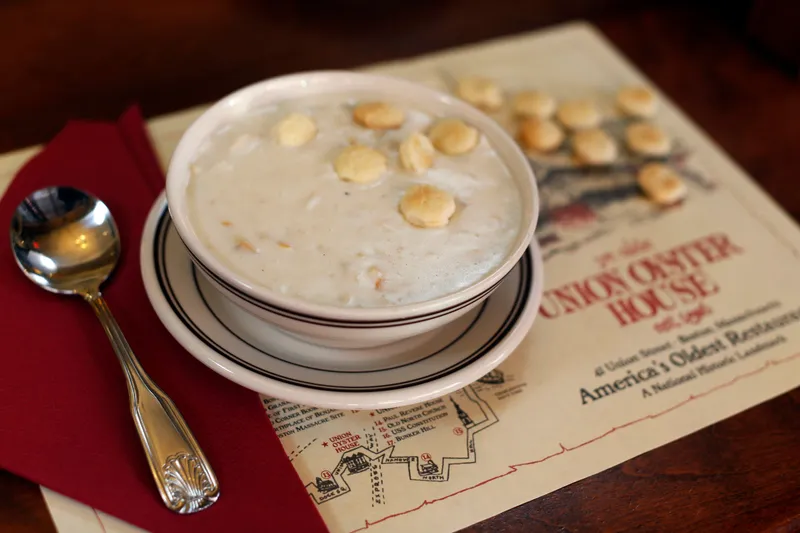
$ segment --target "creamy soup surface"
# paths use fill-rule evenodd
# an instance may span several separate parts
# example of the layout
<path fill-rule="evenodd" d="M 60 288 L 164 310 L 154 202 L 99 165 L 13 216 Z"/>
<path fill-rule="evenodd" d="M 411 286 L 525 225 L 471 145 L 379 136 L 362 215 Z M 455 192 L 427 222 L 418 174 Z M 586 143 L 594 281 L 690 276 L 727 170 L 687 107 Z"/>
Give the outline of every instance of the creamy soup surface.
<path fill-rule="evenodd" d="M 403 169 L 398 159 L 398 144 L 415 132 L 425 131 L 438 118 L 391 101 L 405 112 L 405 123 L 397 130 L 375 131 L 354 124 L 352 110 L 357 102 L 377 99 L 372 95 L 332 95 L 287 101 L 249 113 L 247 117 L 219 128 L 202 146 L 191 167 L 192 176 L 187 190 L 191 224 L 211 253 L 250 284 L 314 303 L 348 307 L 379 307 L 422 302 L 453 293 L 484 278 L 505 260 L 520 231 L 522 204 L 519 191 L 504 163 L 482 135 L 479 144 L 467 154 L 451 156 L 436 152 L 432 167 L 419 175 Z M 414 184 L 429 184 L 450 193 L 456 200 L 456 210 L 446 227 L 422 228 L 408 224 L 397 207 L 406 190 Z M 377 181 L 366 184 L 342 181 L 334 169 L 333 160 L 353 142 L 377 149 L 387 157 L 387 169 Z M 282 147 L 275 139 L 274 126 L 290 112 L 300 112 L 315 120 L 318 134 L 304 146 Z"/>

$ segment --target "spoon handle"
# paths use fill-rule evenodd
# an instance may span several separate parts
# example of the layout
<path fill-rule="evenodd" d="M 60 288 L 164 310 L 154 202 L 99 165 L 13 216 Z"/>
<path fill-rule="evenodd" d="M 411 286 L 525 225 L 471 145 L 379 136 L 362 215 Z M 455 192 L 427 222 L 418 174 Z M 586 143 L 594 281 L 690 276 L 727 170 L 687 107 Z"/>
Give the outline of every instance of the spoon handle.
<path fill-rule="evenodd" d="M 180 514 L 195 513 L 213 505 L 219 497 L 219 485 L 216 477 L 201 449 L 175 405 L 151 379 L 142 368 L 100 293 L 96 292 L 84 295 L 94 310 L 111 342 L 125 374 L 129 393 L 131 412 L 154 478 L 162 499 L 167 507 Z"/>

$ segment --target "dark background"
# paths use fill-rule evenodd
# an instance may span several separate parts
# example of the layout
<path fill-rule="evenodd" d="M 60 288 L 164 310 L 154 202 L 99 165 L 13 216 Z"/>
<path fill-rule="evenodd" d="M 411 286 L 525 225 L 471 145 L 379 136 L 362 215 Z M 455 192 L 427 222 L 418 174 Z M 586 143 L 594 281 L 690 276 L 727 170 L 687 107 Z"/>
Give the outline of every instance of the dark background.
<path fill-rule="evenodd" d="M 660 1 L 609 0 L 371 1 L 139 0 L 0 0 L 0 152 L 47 141 L 71 118 L 113 119 L 129 104 L 137 100 L 149 117 L 218 99 L 241 86 L 270 76 L 299 70 L 354 67 L 526 31 L 577 18 L 589 20 L 706 131 L 796 219 L 800 218 L 800 89 L 796 78 L 800 54 L 800 0 Z M 468 529 L 474 532 L 547 531 L 572 532 L 597 531 L 800 531 L 800 389 Z M 37 487 L 0 470 L 0 532 L 54 531 Z"/>
<path fill-rule="evenodd" d="M 0 1 L 0 152 L 51 138 L 69 117 L 112 118 L 131 101 L 138 100 L 149 116 L 215 100 L 230 91 L 263 78 L 298 70 L 354 67 L 388 59 L 400 58 L 532 29 L 575 18 L 585 18 L 608 22 L 618 33 L 631 24 L 630 35 L 642 40 L 625 43 L 636 51 L 639 64 L 646 70 L 666 60 L 661 47 L 676 47 L 675 53 L 699 51 L 695 45 L 721 32 L 726 40 L 706 50 L 709 63 L 726 51 L 730 40 L 745 42 L 749 34 L 776 40 L 773 20 L 788 26 L 785 39 L 800 41 L 800 18 L 793 21 L 783 12 L 798 11 L 796 0 L 746 0 L 677 2 L 629 0 L 437 0 L 370 1 L 140 0 L 132 1 L 68 0 Z M 789 45 L 771 47 L 774 56 L 791 56 Z M 641 32 L 642 26 L 660 24 L 659 33 Z M 674 28 L 659 21 L 672 15 Z M 692 17 L 688 29 L 682 17 Z"/>

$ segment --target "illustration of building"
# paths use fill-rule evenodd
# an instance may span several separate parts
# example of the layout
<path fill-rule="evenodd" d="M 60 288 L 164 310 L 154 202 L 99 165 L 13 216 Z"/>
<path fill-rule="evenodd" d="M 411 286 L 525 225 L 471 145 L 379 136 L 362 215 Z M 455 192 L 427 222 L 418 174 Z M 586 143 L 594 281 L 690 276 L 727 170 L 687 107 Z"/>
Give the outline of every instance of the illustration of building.
<path fill-rule="evenodd" d="M 451 396 L 451 401 L 456 409 L 458 416 L 462 423 L 465 427 L 474 423 L 466 412 L 462 410 L 460 406 L 455 401 Z"/>
<path fill-rule="evenodd" d="M 428 460 L 426 464 L 420 465 L 418 469 L 420 475 L 424 475 L 439 474 L 439 468 L 432 460 Z"/>
<path fill-rule="evenodd" d="M 369 469 L 369 460 L 362 452 L 358 452 L 349 456 L 345 456 L 342 460 L 347 468 L 349 474 L 355 474 L 363 471 Z"/>
<path fill-rule="evenodd" d="M 328 492 L 337 489 L 338 485 L 335 480 L 332 479 L 324 480 L 317 476 L 314 484 L 319 492 Z"/>
<path fill-rule="evenodd" d="M 485 384 L 501 384 L 505 382 L 504 375 L 502 371 L 498 369 L 495 369 L 486 374 L 477 381 Z"/>

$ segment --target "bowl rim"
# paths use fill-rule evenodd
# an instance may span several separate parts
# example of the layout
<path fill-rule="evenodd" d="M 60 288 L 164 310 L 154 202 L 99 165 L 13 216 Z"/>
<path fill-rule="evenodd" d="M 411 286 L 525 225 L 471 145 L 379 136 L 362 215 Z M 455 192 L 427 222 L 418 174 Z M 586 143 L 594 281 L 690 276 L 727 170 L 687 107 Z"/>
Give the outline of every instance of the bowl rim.
<path fill-rule="evenodd" d="M 390 76 L 338 70 L 321 70 L 304 72 L 274 77 L 248 85 L 225 96 L 203 112 L 183 133 L 173 153 L 168 166 L 165 186 L 169 212 L 178 234 L 198 266 L 223 282 L 234 293 L 289 318 L 326 326 L 359 325 L 377 327 L 392 325 L 398 322 L 421 321 L 448 314 L 460 308 L 464 302 L 474 299 L 498 285 L 517 263 L 533 239 L 539 213 L 539 194 L 533 171 L 524 154 L 513 139 L 496 121 L 477 109 L 456 97 L 414 82 Z M 420 302 L 384 307 L 343 307 L 312 302 L 282 294 L 251 282 L 230 270 L 203 245 L 190 223 L 185 207 L 185 190 L 192 158 L 206 137 L 203 130 L 219 124 L 232 108 L 245 107 L 256 98 L 280 89 L 336 82 L 336 91 L 344 92 L 348 81 L 375 85 L 374 92 L 381 93 L 381 86 L 391 86 L 395 93 L 401 90 L 416 93 L 417 96 L 451 109 L 469 121 L 477 122 L 482 133 L 491 135 L 494 145 L 502 143 L 503 159 L 510 171 L 514 172 L 510 160 L 515 157 L 526 175 L 514 177 L 519 181 L 528 180 L 531 193 L 531 208 L 522 210 L 530 215 L 529 219 L 523 218 L 514 248 L 498 266 L 477 282 L 456 292 Z"/>

